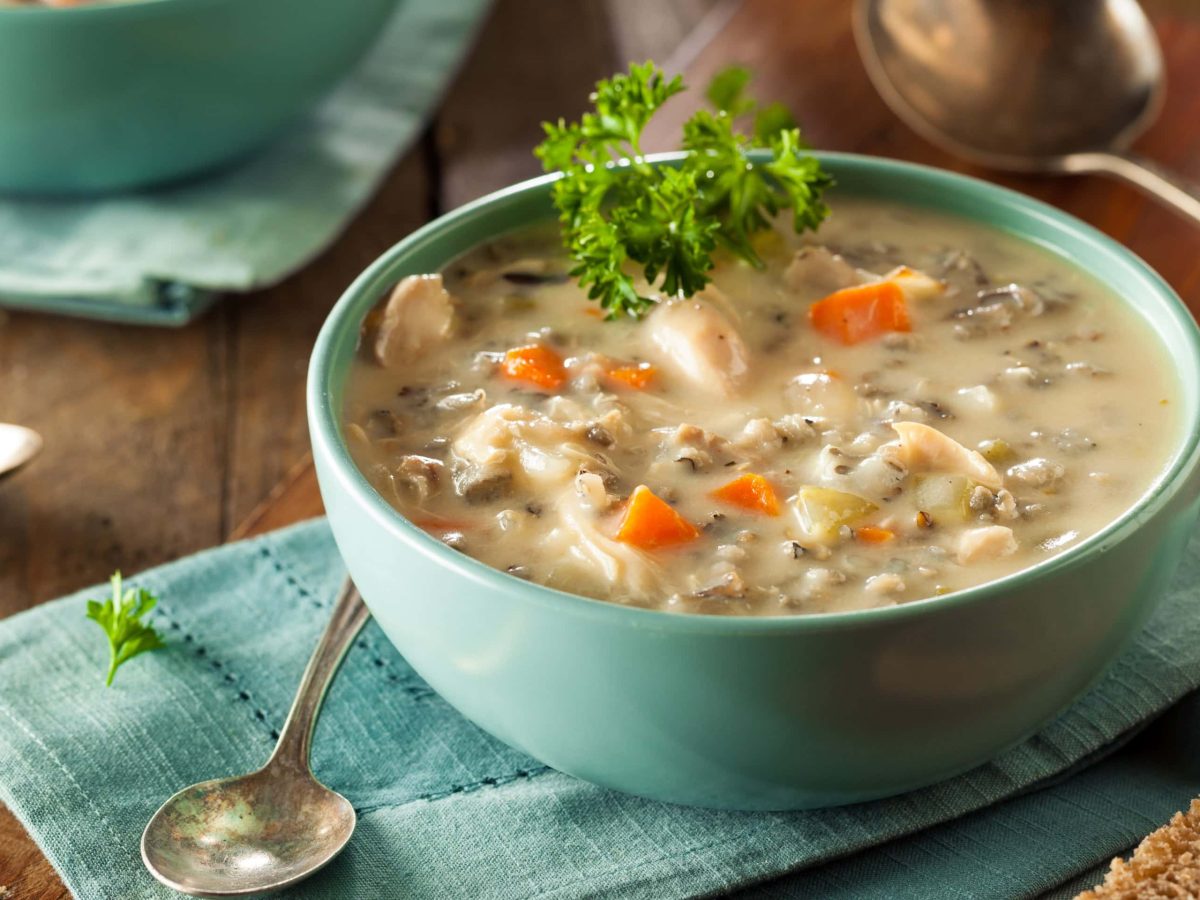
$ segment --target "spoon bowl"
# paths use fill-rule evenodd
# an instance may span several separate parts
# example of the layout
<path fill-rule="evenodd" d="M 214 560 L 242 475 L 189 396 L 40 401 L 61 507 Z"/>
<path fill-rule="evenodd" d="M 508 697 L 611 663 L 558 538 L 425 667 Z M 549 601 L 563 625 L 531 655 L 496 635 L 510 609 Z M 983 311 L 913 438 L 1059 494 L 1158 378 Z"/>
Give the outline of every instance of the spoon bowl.
<path fill-rule="evenodd" d="M 31 429 L 13 424 L 0 423 L 0 478 L 12 473 L 32 460 L 42 450 L 43 444 L 41 436 Z"/>
<path fill-rule="evenodd" d="M 313 728 L 327 689 L 347 649 L 370 615 L 353 584 L 347 580 L 336 603 L 330 620 L 308 664 L 274 752 L 264 767 L 250 774 L 200 782 L 171 796 L 149 820 L 141 838 L 141 858 L 152 875 L 170 888 L 199 897 L 225 897 L 256 895 L 279 890 L 310 876 L 332 860 L 348 843 L 356 824 L 356 814 L 349 800 L 318 782 L 308 766 Z"/>
<path fill-rule="evenodd" d="M 249 775 L 205 781 L 185 789 L 171 797 L 149 821 L 142 840 L 142 856 L 161 881 L 176 890 L 197 896 L 218 897 L 274 891 L 292 885 L 319 870 L 342 850 L 354 831 L 357 816 L 348 800 L 309 777 L 295 777 L 297 773 L 278 773 L 274 762 Z"/>
<path fill-rule="evenodd" d="M 1135 0 L 857 0 L 854 17 L 855 38 L 870 79 L 889 107 L 917 133 L 955 154 L 992 168 L 1026 172 L 1109 174 L 1136 185 L 1200 224 L 1200 190 L 1151 161 L 1126 152 L 1129 145 L 1151 124 L 1161 110 L 1165 86 L 1162 55 L 1152 27 Z"/>

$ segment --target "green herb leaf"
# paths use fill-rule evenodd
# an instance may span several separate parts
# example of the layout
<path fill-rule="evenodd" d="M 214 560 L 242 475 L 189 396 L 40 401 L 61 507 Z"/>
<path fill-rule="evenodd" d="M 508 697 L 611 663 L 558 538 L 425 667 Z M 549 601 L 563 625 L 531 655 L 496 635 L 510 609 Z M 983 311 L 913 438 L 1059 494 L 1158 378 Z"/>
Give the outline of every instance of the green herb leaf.
<path fill-rule="evenodd" d="M 755 102 L 744 95 L 753 75 L 747 68 L 735 65 L 718 72 L 710 82 L 706 90 L 706 99 L 716 110 L 736 117 L 752 110 Z"/>
<path fill-rule="evenodd" d="M 658 300 L 638 292 L 634 273 L 640 265 L 643 278 L 667 296 L 690 296 L 706 286 L 718 243 L 755 265 L 763 265 L 750 240 L 755 232 L 767 229 L 782 210 L 790 209 L 795 230 L 816 228 L 829 211 L 820 197 L 833 181 L 806 149 L 789 111 L 778 103 L 760 107 L 745 95 L 752 74 L 741 66 L 718 72 L 705 93 L 715 111 L 699 111 L 684 124 L 682 146 L 691 153 L 678 168 L 649 166 L 642 157 L 641 138 L 646 124 L 668 99 L 685 89 L 679 76 L 669 79 L 650 61 L 598 83 L 592 98 L 594 112 L 585 113 L 577 123 L 543 123 L 545 139 L 534 151 L 546 170 L 563 173 L 553 188 L 553 198 L 560 215 L 564 245 L 575 261 L 572 274 L 612 318 L 644 315 Z M 753 115 L 753 135 L 734 129 L 734 119 Z M 751 158 L 750 150 L 771 149 L 774 159 L 763 162 Z"/>
<path fill-rule="evenodd" d="M 111 578 L 113 597 L 102 602 L 90 599 L 87 604 L 87 617 L 98 623 L 105 633 L 110 646 L 110 661 L 105 684 L 111 686 L 118 666 L 141 653 L 154 650 L 165 646 L 161 638 L 152 626 L 143 623 L 139 620 L 156 606 L 157 598 L 145 588 L 130 588 L 122 590 L 122 575 L 118 570 Z"/>

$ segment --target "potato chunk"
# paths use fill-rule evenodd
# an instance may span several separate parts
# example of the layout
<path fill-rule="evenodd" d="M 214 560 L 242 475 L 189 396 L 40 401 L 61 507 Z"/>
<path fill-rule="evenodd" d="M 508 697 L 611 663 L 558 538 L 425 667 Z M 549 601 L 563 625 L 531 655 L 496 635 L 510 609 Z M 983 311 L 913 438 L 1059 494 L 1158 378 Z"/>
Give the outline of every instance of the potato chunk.
<path fill-rule="evenodd" d="M 741 338 L 728 319 L 710 304 L 689 300 L 673 300 L 659 304 L 646 320 L 646 330 L 661 365 L 698 389 L 721 396 L 731 396 L 749 371 L 749 354 Z"/>
<path fill-rule="evenodd" d="M 456 303 L 444 287 L 442 275 L 410 275 L 395 286 L 386 303 L 374 338 L 373 348 L 376 359 L 383 365 L 390 368 L 406 364 L 421 356 L 450 336 L 455 325 Z"/>

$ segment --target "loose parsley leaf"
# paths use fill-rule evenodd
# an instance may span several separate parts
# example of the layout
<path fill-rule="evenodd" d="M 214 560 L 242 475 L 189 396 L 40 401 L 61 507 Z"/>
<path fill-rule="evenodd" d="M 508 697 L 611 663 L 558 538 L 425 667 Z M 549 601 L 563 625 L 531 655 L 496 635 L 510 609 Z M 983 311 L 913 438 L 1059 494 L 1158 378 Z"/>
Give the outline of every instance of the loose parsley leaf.
<path fill-rule="evenodd" d="M 714 77 L 705 94 L 715 111 L 698 111 L 684 125 L 682 147 L 691 152 L 678 168 L 649 166 L 639 146 L 645 125 L 668 99 L 685 89 L 679 76 L 671 79 L 649 61 L 598 83 L 592 97 L 594 112 L 585 113 L 577 123 L 543 123 L 545 139 L 534 151 L 546 170 L 563 173 L 553 186 L 553 198 L 560 215 L 564 245 L 576 263 L 571 273 L 613 319 L 623 314 L 638 318 L 658 301 L 637 291 L 631 263 L 640 265 L 645 279 L 668 296 L 691 296 L 707 284 L 718 242 L 757 267 L 763 265 L 750 238 L 767 227 L 782 210 L 791 208 L 796 231 L 817 227 L 828 212 L 821 195 L 833 181 L 806 149 L 789 111 L 779 103 L 761 107 L 745 94 L 752 74 L 743 67 L 730 67 Z M 735 118 L 753 116 L 752 136 L 734 129 Z M 753 149 L 770 149 L 775 157 L 764 163 L 749 156 Z"/>
<path fill-rule="evenodd" d="M 98 623 L 107 636 L 110 648 L 110 661 L 105 684 L 110 687 L 118 667 L 138 654 L 164 647 L 164 643 L 152 626 L 143 623 L 139 620 L 156 606 L 157 598 L 145 588 L 129 588 L 122 591 L 122 574 L 117 570 L 110 579 L 113 592 L 112 597 L 104 602 L 89 600 L 87 604 L 87 617 Z"/>

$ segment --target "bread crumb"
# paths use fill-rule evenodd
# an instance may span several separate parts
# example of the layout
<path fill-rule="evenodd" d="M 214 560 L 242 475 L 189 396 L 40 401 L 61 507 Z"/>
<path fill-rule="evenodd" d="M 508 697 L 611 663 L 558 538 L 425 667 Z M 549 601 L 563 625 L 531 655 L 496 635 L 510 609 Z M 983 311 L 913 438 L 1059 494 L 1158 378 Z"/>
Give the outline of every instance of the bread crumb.
<path fill-rule="evenodd" d="M 1114 859 L 1103 884 L 1077 895 L 1076 900 L 1183 900 L 1200 897 L 1200 798 L 1192 801 L 1187 813 L 1176 813 L 1169 823 L 1146 837 L 1128 861 L 1118 858 Z"/>

